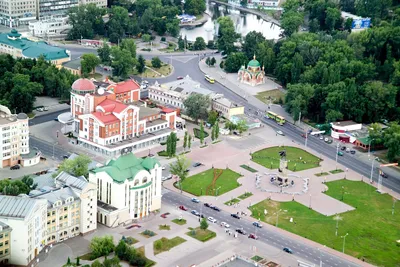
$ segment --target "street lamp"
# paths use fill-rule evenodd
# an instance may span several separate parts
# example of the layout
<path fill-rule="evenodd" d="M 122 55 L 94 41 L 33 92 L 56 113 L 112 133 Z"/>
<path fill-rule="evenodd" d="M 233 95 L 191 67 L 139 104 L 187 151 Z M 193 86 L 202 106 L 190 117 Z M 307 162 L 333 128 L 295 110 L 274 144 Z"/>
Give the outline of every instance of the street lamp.
<path fill-rule="evenodd" d="M 218 196 L 218 191 L 221 187 L 221 186 L 217 188 L 216 191 L 216 195 L 214 196 Z"/>
<path fill-rule="evenodd" d="M 348 237 L 348 233 L 346 233 L 346 235 L 340 237 L 343 238 L 343 249 L 342 251 L 344 254 L 345 250 L 345 240 L 347 235 Z"/>
<path fill-rule="evenodd" d="M 338 232 L 338 223 L 341 219 L 342 221 L 342 217 L 340 217 L 337 213 L 336 216 L 332 219 L 336 220 L 336 227 L 335 236 L 337 236 Z"/>
<path fill-rule="evenodd" d="M 376 140 L 372 138 L 372 140 L 371 138 L 369 142 L 368 153 L 368 158 L 370 158 L 370 153 L 371 145 L 372 141 Z"/>
<path fill-rule="evenodd" d="M 311 208 L 311 199 L 312 195 L 310 194 L 309 207 L 310 210 Z"/>
<path fill-rule="evenodd" d="M 337 144 L 337 149 L 336 153 L 337 151 L 336 156 L 336 171 L 337 169 L 337 164 L 338 158 L 339 148 L 340 144 L 338 142 Z"/>
<path fill-rule="evenodd" d="M 370 178 L 370 183 L 374 182 L 373 181 L 373 175 L 374 163 L 377 158 L 376 156 L 372 161 L 371 169 Z"/>

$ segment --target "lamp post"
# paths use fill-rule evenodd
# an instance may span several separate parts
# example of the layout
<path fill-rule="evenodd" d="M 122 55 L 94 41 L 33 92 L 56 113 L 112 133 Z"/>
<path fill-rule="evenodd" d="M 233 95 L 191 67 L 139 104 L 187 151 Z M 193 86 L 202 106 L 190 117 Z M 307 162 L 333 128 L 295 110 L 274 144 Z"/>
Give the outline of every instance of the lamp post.
<path fill-rule="evenodd" d="M 309 205 L 309 209 L 311 209 L 311 199 L 312 195 L 310 193 Z"/>
<path fill-rule="evenodd" d="M 372 161 L 371 169 L 370 178 L 370 183 L 374 182 L 373 181 L 373 175 L 374 163 L 377 158 L 375 157 Z"/>
<path fill-rule="evenodd" d="M 368 158 L 370 158 L 370 154 L 371 144 L 373 140 L 374 142 L 374 139 L 370 139 L 369 143 L 368 152 Z"/>
<path fill-rule="evenodd" d="M 341 218 L 338 214 L 334 217 L 334 220 L 336 220 L 336 227 L 335 236 L 337 236 L 338 232 L 338 224 L 339 220 L 342 220 L 342 216 Z"/>
<path fill-rule="evenodd" d="M 219 189 L 221 188 L 221 186 L 217 188 L 216 191 L 216 196 L 218 196 Z"/>
<path fill-rule="evenodd" d="M 336 169 L 337 171 L 337 166 L 338 158 L 339 148 L 340 144 L 338 142 L 337 144 L 336 148 L 337 146 L 336 157 Z"/>
<path fill-rule="evenodd" d="M 343 238 L 343 249 L 342 251 L 344 254 L 345 250 L 345 240 L 347 235 L 348 237 L 348 233 L 346 233 L 346 235 L 340 237 Z"/>

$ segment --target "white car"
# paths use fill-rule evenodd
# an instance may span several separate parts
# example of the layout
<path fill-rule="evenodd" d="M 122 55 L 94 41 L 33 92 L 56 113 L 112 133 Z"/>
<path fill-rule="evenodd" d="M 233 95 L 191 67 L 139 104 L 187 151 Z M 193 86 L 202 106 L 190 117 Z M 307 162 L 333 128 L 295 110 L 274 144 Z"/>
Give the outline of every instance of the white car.
<path fill-rule="evenodd" d="M 43 109 L 44 111 L 48 111 L 50 109 L 48 107 L 44 107 Z"/>
<path fill-rule="evenodd" d="M 321 137 L 318 139 L 323 140 L 324 140 L 324 137 L 323 136 L 319 136 Z"/>
<path fill-rule="evenodd" d="M 284 133 L 281 131 L 279 130 L 275 132 L 278 134 L 284 136 Z"/>
<path fill-rule="evenodd" d="M 213 222 L 211 223 L 215 223 L 218 221 L 212 217 L 208 217 L 208 221 Z"/>
<path fill-rule="evenodd" d="M 226 228 L 230 228 L 230 225 L 225 222 L 221 222 L 221 226 L 225 227 Z"/>
<path fill-rule="evenodd" d="M 166 166 L 163 166 L 161 167 L 163 171 L 164 170 L 166 169 Z"/>

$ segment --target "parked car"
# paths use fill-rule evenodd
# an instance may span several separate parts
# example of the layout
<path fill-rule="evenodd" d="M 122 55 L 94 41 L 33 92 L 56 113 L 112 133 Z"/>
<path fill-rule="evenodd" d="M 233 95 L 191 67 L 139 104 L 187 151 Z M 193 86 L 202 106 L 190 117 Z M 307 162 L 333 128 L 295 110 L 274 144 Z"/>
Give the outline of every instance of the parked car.
<path fill-rule="evenodd" d="M 204 203 L 204 206 L 209 207 L 211 207 L 211 204 L 207 203 Z"/>
<path fill-rule="evenodd" d="M 46 161 L 47 159 L 46 158 L 41 156 L 40 159 L 42 161 Z"/>
<path fill-rule="evenodd" d="M 349 148 L 347 148 L 346 151 L 348 153 L 350 153 L 351 149 Z"/>
<path fill-rule="evenodd" d="M 166 218 L 167 218 L 167 215 L 171 214 L 168 212 L 163 214 L 159 217 Z"/>
<path fill-rule="evenodd" d="M 125 228 L 127 229 L 130 230 L 128 229 L 137 228 L 141 228 L 141 226 L 137 224 L 132 224 L 134 225 L 131 225 Z"/>
<path fill-rule="evenodd" d="M 259 237 L 254 234 L 249 234 L 248 238 L 254 239 L 257 240 L 258 238 Z"/>
<path fill-rule="evenodd" d="M 208 217 L 207 220 L 213 223 L 216 223 L 218 221 L 212 217 Z"/>
<path fill-rule="evenodd" d="M 198 167 L 204 165 L 202 164 L 203 163 L 197 162 L 193 164 L 193 167 Z"/>
<path fill-rule="evenodd" d="M 251 224 L 259 228 L 262 228 L 262 225 L 258 222 L 254 222 Z"/>
<path fill-rule="evenodd" d="M 43 109 L 44 111 L 48 111 L 50 109 L 48 107 L 44 107 Z"/>
<path fill-rule="evenodd" d="M 233 213 L 232 212 L 231 217 L 238 219 L 240 219 L 240 216 L 237 214 Z"/>
<path fill-rule="evenodd" d="M 380 174 L 383 178 L 388 178 L 388 175 L 385 173 L 381 171 Z"/>
<path fill-rule="evenodd" d="M 293 254 L 293 252 L 290 248 L 284 247 L 283 250 L 284 251 L 290 254 Z"/>
<path fill-rule="evenodd" d="M 16 170 L 20 169 L 20 165 L 16 164 L 18 165 L 15 165 L 11 167 L 10 166 L 10 170 Z"/>
<path fill-rule="evenodd" d="M 231 226 L 225 222 L 221 222 L 221 226 L 226 227 L 224 228 L 228 228 Z"/>
<path fill-rule="evenodd" d="M 212 209 L 219 212 L 221 211 L 220 208 L 216 207 L 218 206 L 213 206 Z"/>
<path fill-rule="evenodd" d="M 68 155 L 64 155 L 63 158 L 64 159 L 68 159 L 70 157 Z"/>
<path fill-rule="evenodd" d="M 196 216 L 200 216 L 200 213 L 195 210 L 192 210 L 191 213 Z"/>
<path fill-rule="evenodd" d="M 56 118 L 53 119 L 53 120 L 58 122 L 59 121 L 58 117 Z"/>
<path fill-rule="evenodd" d="M 164 170 L 166 169 L 166 168 L 165 164 L 164 166 L 161 167 L 163 171 Z"/>
<path fill-rule="evenodd" d="M 355 154 L 357 152 L 355 150 L 351 150 L 350 152 L 351 154 Z"/>
<path fill-rule="evenodd" d="M 195 198 L 192 198 L 191 201 L 195 203 L 199 203 L 200 202 L 199 199 Z"/>
<path fill-rule="evenodd" d="M 185 78 L 183 76 L 179 76 L 178 75 L 177 80 L 181 80 Z"/>
<path fill-rule="evenodd" d="M 319 136 L 321 137 L 318 139 L 323 140 L 324 140 L 324 137 L 323 136 Z"/>
<path fill-rule="evenodd" d="M 284 133 L 281 131 L 279 130 L 275 132 L 278 134 L 284 136 Z"/>
<path fill-rule="evenodd" d="M 246 235 L 246 233 L 243 228 L 240 228 L 236 229 L 236 231 L 237 232 L 243 235 Z"/>
<path fill-rule="evenodd" d="M 303 138 L 307 138 L 305 134 L 301 134 L 301 135 Z"/>
<path fill-rule="evenodd" d="M 36 110 L 40 112 L 43 112 L 45 110 L 42 108 L 37 108 Z"/>
<path fill-rule="evenodd" d="M 339 151 L 337 154 L 340 156 L 343 156 L 344 155 L 343 152 Z"/>
<path fill-rule="evenodd" d="M 181 205 L 179 207 L 180 210 L 187 211 L 187 208 L 185 206 Z"/>
<path fill-rule="evenodd" d="M 346 146 L 342 146 L 341 149 L 343 151 L 345 151 L 347 149 Z"/>

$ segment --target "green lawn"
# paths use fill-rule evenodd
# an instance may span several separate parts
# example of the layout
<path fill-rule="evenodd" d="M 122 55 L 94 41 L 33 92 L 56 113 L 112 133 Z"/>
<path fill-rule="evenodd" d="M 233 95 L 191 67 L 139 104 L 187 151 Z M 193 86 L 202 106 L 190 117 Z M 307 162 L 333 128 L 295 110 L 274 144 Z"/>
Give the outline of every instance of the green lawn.
<path fill-rule="evenodd" d="M 253 260 L 257 262 L 261 261 L 263 258 L 257 255 L 254 256 L 250 259 Z"/>
<path fill-rule="evenodd" d="M 184 219 L 178 220 L 180 219 L 175 219 L 171 221 L 179 225 L 182 225 L 186 224 L 186 220 Z"/>
<path fill-rule="evenodd" d="M 338 170 L 334 170 L 330 171 L 331 174 L 335 174 L 345 172 L 341 169 L 336 169 Z"/>
<path fill-rule="evenodd" d="M 212 183 L 213 179 L 213 168 L 187 178 L 182 182 L 182 189 L 187 192 L 197 196 L 206 195 L 206 190 L 208 186 Z M 223 173 L 221 175 L 217 180 L 215 184 L 215 189 L 221 187 L 218 191 L 218 195 L 221 195 L 225 193 L 238 187 L 239 185 L 237 180 L 241 175 L 229 169 L 223 169 Z M 211 195 L 215 195 L 217 190 L 214 190 Z"/>
<path fill-rule="evenodd" d="M 195 137 L 199 139 L 200 139 L 200 134 L 201 130 L 197 128 L 195 128 L 193 129 L 194 135 Z M 209 136 L 208 132 L 204 130 L 203 132 L 204 134 L 204 138 L 207 138 Z"/>
<path fill-rule="evenodd" d="M 239 199 L 243 200 L 253 195 L 251 192 L 247 192 L 243 194 L 238 197 Z"/>
<path fill-rule="evenodd" d="M 314 174 L 314 175 L 318 177 L 322 176 L 326 176 L 330 174 L 331 173 L 325 172 L 321 172 Z"/>
<path fill-rule="evenodd" d="M 280 160 L 279 152 L 285 150 L 286 150 L 286 157 L 288 161 L 288 169 L 292 171 L 299 171 L 317 167 L 319 166 L 320 159 L 317 157 L 301 149 L 294 147 L 287 146 L 283 147 L 272 147 L 263 149 L 253 153 L 252 156 L 252 160 L 257 163 L 267 168 L 274 169 L 278 169 Z"/>
<path fill-rule="evenodd" d="M 159 230 L 170 230 L 170 226 L 165 224 L 166 225 L 159 225 Z"/>
<path fill-rule="evenodd" d="M 143 255 L 146 261 L 145 267 L 150 267 L 156 264 L 157 263 L 151 260 L 146 257 L 145 256 L 145 250 L 144 246 L 140 246 L 142 247 L 137 248 L 138 253 L 142 255 L 142 257 Z"/>
<path fill-rule="evenodd" d="M 240 200 L 236 198 L 233 199 L 228 201 L 223 204 L 230 206 L 240 202 Z"/>
<path fill-rule="evenodd" d="M 258 171 L 251 167 L 247 165 L 243 165 L 245 164 L 239 166 L 242 167 L 242 168 L 247 170 L 248 171 L 254 173 L 258 172 Z"/>
<path fill-rule="evenodd" d="M 255 97 L 259 99 L 261 101 L 268 104 L 271 102 L 272 103 L 278 103 L 280 102 L 284 104 L 285 100 L 285 94 L 281 91 L 279 89 L 275 89 L 273 90 L 265 91 L 257 93 L 257 94 Z"/>
<path fill-rule="evenodd" d="M 344 180 L 325 183 L 329 189 L 326 194 L 341 201 L 342 195 L 342 186 L 344 189 L 344 202 L 357 209 L 340 215 L 343 219 L 339 221 L 338 236 L 335 236 L 336 221 L 334 219 L 335 216 L 324 216 L 294 201 L 283 203 L 265 200 L 251 207 L 253 217 L 274 225 L 276 224 L 276 211 L 281 210 L 279 218 L 279 227 L 322 244 L 340 251 L 342 250 L 343 240 L 341 237 L 347 233 L 345 252 L 357 258 L 362 259 L 372 264 L 380 266 L 400 266 L 400 246 L 396 244 L 396 240 L 400 240 L 400 205 L 395 206 L 395 212 L 392 216 L 392 209 L 393 201 L 390 195 L 377 193 L 375 188 L 363 182 Z M 264 208 L 268 211 L 267 216 L 264 216 Z M 295 223 L 290 223 L 289 218 L 293 218 Z"/>
<path fill-rule="evenodd" d="M 186 240 L 178 236 L 171 239 L 166 238 L 164 237 L 160 239 L 155 241 L 153 244 L 154 251 L 154 255 L 156 255 L 163 252 L 168 251 L 172 248 L 186 242 Z"/>
<path fill-rule="evenodd" d="M 196 239 L 202 242 L 205 242 L 215 237 L 216 237 L 216 233 L 207 229 L 205 230 L 203 230 L 198 227 L 194 229 L 193 229 L 185 234 Z"/>

